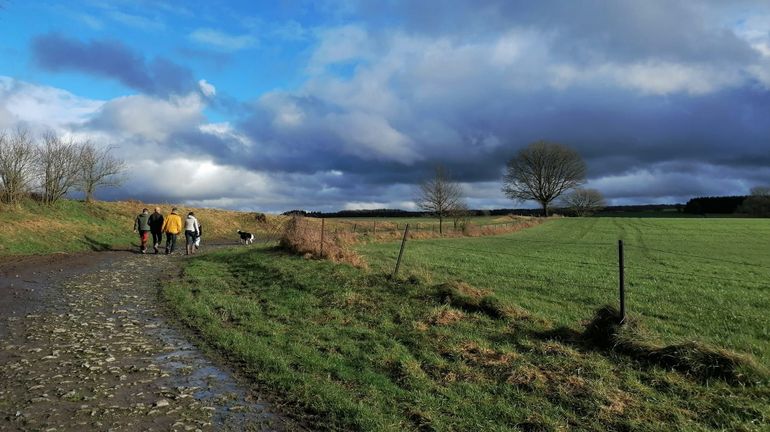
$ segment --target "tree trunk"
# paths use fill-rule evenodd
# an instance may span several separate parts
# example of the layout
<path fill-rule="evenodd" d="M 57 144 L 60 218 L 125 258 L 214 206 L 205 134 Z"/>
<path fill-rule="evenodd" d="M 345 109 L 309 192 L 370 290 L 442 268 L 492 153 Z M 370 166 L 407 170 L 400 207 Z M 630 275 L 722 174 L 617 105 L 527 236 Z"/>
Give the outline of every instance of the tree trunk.
<path fill-rule="evenodd" d="M 543 202 L 542 205 L 544 217 L 548 217 L 548 204 L 547 202 Z"/>
<path fill-rule="evenodd" d="M 443 235 L 443 217 L 441 216 L 439 216 L 439 231 L 440 235 Z"/>

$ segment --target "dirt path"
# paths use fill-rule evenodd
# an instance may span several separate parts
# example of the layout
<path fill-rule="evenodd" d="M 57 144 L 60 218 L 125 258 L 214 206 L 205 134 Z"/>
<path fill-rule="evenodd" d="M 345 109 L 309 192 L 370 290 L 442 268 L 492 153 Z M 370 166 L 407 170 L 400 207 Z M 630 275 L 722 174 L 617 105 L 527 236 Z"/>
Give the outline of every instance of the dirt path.
<path fill-rule="evenodd" d="M 129 254 L 125 252 L 53 256 L 0 264 L 0 421 L 0 430 L 180 430 L 292 430 L 300 428 L 272 412 L 273 408 L 237 381 L 227 369 L 209 360 L 164 318 L 157 296 L 159 278 L 177 272 L 183 257 Z"/>

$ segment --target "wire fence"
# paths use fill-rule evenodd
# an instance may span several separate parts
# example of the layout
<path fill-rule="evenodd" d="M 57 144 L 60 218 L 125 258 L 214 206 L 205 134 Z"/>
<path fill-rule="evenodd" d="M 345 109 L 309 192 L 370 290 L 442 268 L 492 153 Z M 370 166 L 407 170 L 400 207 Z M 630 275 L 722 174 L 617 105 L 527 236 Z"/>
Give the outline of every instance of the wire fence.
<path fill-rule="evenodd" d="M 491 236 L 478 238 L 478 242 L 464 242 L 460 245 L 451 240 L 408 240 L 404 261 L 410 262 L 409 253 L 420 255 L 425 249 L 437 251 L 425 254 L 444 256 L 482 257 L 484 277 L 513 282 L 517 287 L 527 284 L 538 287 L 555 283 L 566 283 L 579 290 L 573 290 L 576 296 L 582 290 L 593 290 L 599 294 L 596 298 L 607 299 L 612 291 L 620 310 L 620 321 L 625 319 L 626 298 L 630 293 L 636 302 L 651 301 L 667 302 L 680 307 L 692 307 L 703 313 L 705 308 L 714 316 L 729 315 L 725 298 L 738 295 L 730 291 L 737 287 L 753 290 L 769 289 L 770 265 L 687 252 L 657 248 L 625 241 L 611 242 L 583 241 L 552 241 L 535 239 Z M 698 293 L 697 306 L 693 306 L 692 290 L 682 289 L 684 284 L 703 286 L 710 284 L 715 288 Z M 435 263 L 431 266 L 445 275 L 452 275 L 452 263 Z M 522 266 L 508 265 L 489 265 L 490 260 L 521 262 Z M 491 243 L 505 243 L 503 247 L 483 248 Z M 406 232 L 403 233 L 402 248 L 407 240 Z M 532 273 L 539 275 L 542 279 L 533 278 Z"/>
<path fill-rule="evenodd" d="M 684 294 L 671 290 L 678 284 L 707 284 L 756 289 L 770 288 L 766 277 L 770 275 L 770 265 L 753 262 L 648 246 L 642 242 L 581 240 L 556 241 L 521 237 L 490 236 L 474 237 L 474 241 L 457 242 L 440 236 L 423 238 L 411 236 L 413 225 L 406 223 L 400 224 L 372 221 L 360 225 L 356 222 L 346 222 L 343 226 L 328 223 L 325 238 L 321 222 L 315 229 L 321 229 L 319 250 L 323 251 L 323 241 L 332 242 L 338 233 L 356 234 L 359 239 L 375 233 L 398 232 L 402 243 L 395 244 L 390 256 L 386 253 L 372 258 L 387 266 L 387 260 L 393 259 L 393 276 L 397 275 L 400 265 L 409 268 L 412 264 L 414 255 L 430 249 L 425 255 L 454 257 L 446 262 L 434 262 L 428 265 L 422 259 L 422 266 L 446 275 L 468 271 L 468 267 L 457 268 L 456 261 L 460 259 L 485 259 L 483 274 L 518 285 L 528 283 L 534 286 L 542 286 L 544 282 L 563 283 L 614 295 L 618 303 L 623 303 L 629 286 L 632 295 L 681 300 Z M 264 242 L 278 241 L 287 221 L 276 224 L 265 237 Z M 489 224 L 493 226 L 513 227 L 517 221 Z M 507 265 L 489 265 L 489 259 L 505 261 Z M 501 246 L 490 247 L 491 242 Z M 518 267 L 509 263 L 522 263 Z"/>

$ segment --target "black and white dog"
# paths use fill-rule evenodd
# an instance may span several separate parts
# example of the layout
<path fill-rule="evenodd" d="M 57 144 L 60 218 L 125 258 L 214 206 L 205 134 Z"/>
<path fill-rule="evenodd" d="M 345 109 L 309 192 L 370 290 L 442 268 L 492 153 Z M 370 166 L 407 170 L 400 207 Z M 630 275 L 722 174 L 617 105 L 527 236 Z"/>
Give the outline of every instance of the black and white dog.
<path fill-rule="evenodd" d="M 243 244 L 248 245 L 254 242 L 255 237 L 252 233 L 245 232 L 238 230 L 237 233 L 239 234 L 240 238 L 240 242 Z"/>

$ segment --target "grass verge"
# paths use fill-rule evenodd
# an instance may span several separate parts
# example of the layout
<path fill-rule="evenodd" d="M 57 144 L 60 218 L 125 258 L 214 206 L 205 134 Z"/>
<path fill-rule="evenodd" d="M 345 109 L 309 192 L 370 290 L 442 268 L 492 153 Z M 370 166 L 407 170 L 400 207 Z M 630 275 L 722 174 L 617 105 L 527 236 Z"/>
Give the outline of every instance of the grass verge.
<path fill-rule="evenodd" d="M 407 274 L 402 280 L 389 280 L 384 274 L 323 261 L 309 260 L 262 248 L 215 252 L 189 260 L 181 278 L 164 286 L 163 297 L 181 319 L 258 383 L 305 415 L 305 419 L 319 429 L 336 430 L 760 430 L 768 426 L 770 393 L 764 375 L 752 375 L 751 384 L 717 375 L 688 373 L 679 367 L 596 342 L 592 328 L 577 323 L 563 331 L 550 320 L 485 290 L 456 281 L 433 286 L 420 275 Z M 606 329 L 605 333 L 618 340 L 618 333 Z M 645 335 L 644 345 L 654 340 L 653 335 Z"/>
<path fill-rule="evenodd" d="M 63 200 L 52 206 L 42 205 L 30 200 L 16 206 L 0 205 L 0 236 L 0 255 L 27 255 L 60 252 L 95 251 L 132 248 L 138 246 L 138 236 L 132 232 L 135 217 L 145 208 L 153 209 L 156 205 L 137 202 L 98 202 L 88 205 L 81 201 Z M 259 233 L 269 231 L 276 222 L 276 217 L 268 217 L 268 223 L 260 223 L 252 213 L 178 206 L 182 215 L 191 210 L 195 212 L 204 229 L 204 243 L 224 240 L 237 241 L 236 229 Z M 169 214 L 173 204 L 159 205 L 164 214 Z"/>

